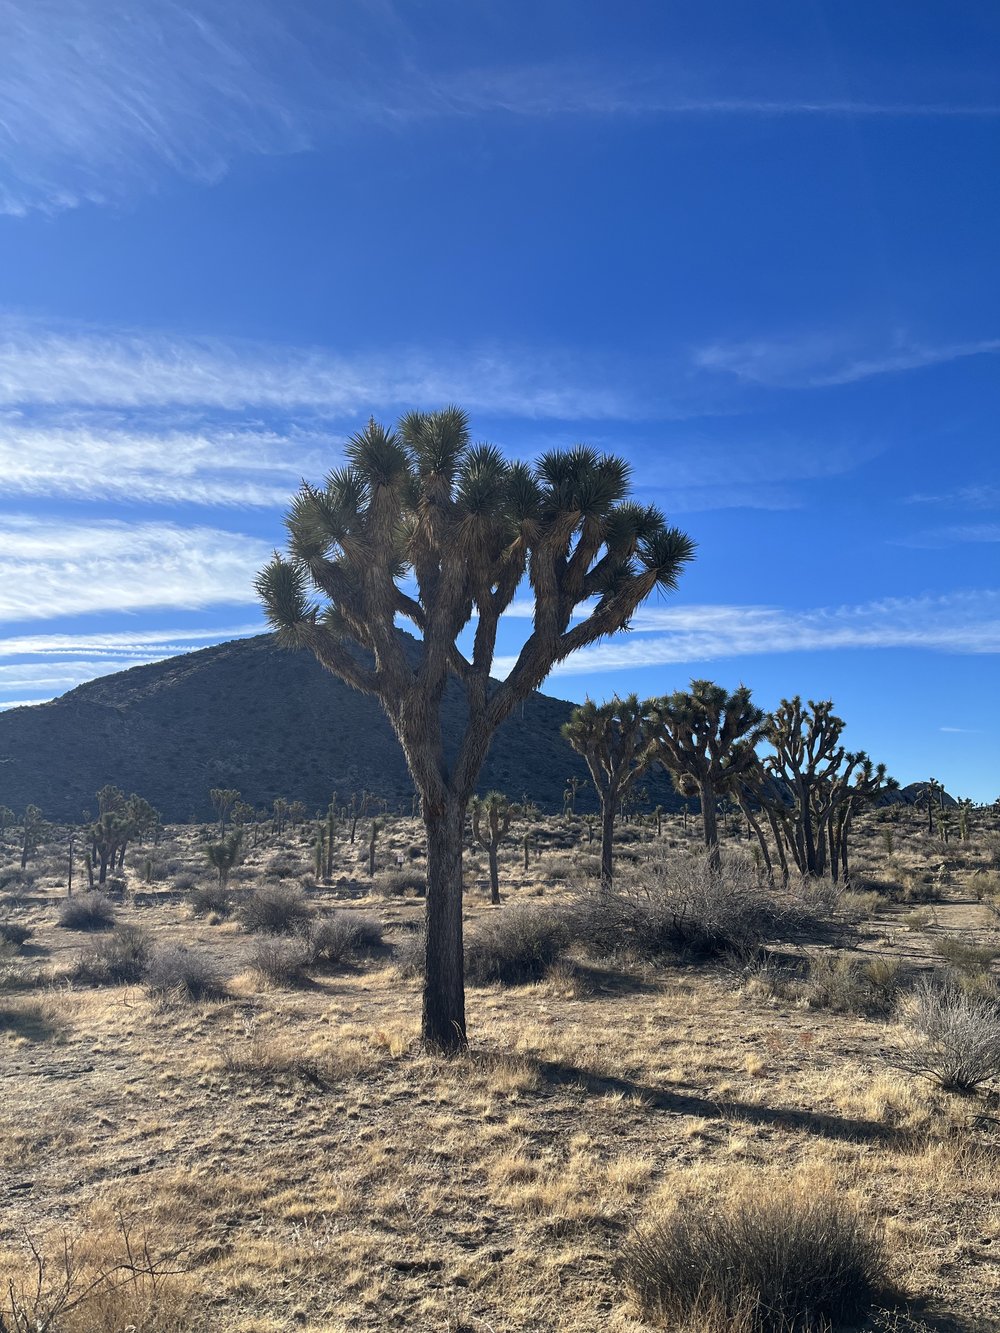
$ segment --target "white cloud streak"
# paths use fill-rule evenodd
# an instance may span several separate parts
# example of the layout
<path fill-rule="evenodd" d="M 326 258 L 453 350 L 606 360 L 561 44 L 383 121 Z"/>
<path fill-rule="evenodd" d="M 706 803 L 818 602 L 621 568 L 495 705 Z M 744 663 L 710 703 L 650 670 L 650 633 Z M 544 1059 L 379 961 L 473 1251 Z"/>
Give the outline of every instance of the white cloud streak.
<path fill-rule="evenodd" d="M 238 533 L 206 527 L 181 527 L 170 523 L 54 522 L 23 516 L 0 516 L 0 622 L 20 622 L 101 612 L 123 613 L 171 608 L 198 609 L 220 604 L 253 604 L 252 576 L 271 552 L 267 544 Z"/>
<path fill-rule="evenodd" d="M 1000 352 L 1000 338 L 948 343 L 933 346 L 902 339 L 883 349 L 860 351 L 852 348 L 842 339 L 826 337 L 804 337 L 781 339 L 763 339 L 729 343 L 720 342 L 697 349 L 692 358 L 697 370 L 727 375 L 745 384 L 771 388 L 821 388 L 841 386 L 880 376 L 928 368 L 970 358 L 994 355 Z"/>
<path fill-rule="evenodd" d="M 779 653 L 898 648 L 956 653 L 983 654 L 1000 652 L 1000 591 L 990 590 L 935 597 L 898 598 L 858 605 L 798 611 L 765 606 L 697 606 L 641 609 L 632 620 L 632 633 L 578 652 L 554 669 L 553 676 L 577 675 Z M 497 661 L 497 675 L 508 673 L 515 659 L 512 655 Z M 531 614 L 530 604 L 520 603 L 515 614 Z"/>
<path fill-rule="evenodd" d="M 996 119 L 1000 104 L 955 101 L 888 101 L 795 93 L 781 98 L 720 90 L 693 73 L 693 59 L 652 66 L 640 53 L 620 66 L 564 60 L 529 66 L 467 68 L 446 74 L 391 4 L 314 9 L 299 0 L 147 0 L 128 6 L 108 0 L 6 0 L 0 10 L 0 48 L 4 53 L 4 76 L 0 88 L 0 160 L 4 168 L 0 212 L 21 216 L 33 210 L 53 212 L 86 204 L 115 204 L 138 192 L 154 191 L 166 177 L 178 176 L 210 184 L 224 175 L 233 161 L 246 155 L 300 152 L 365 128 L 398 130 L 411 123 L 492 115 L 538 118 L 651 116 L 717 118 Z"/>
<path fill-rule="evenodd" d="M 304 475 L 319 476 L 337 460 L 338 448 L 316 449 L 316 441 L 267 432 L 207 427 L 198 431 L 165 429 L 160 433 L 115 424 L 109 427 L 83 419 L 70 424 L 44 424 L 13 414 L 0 418 L 0 495 L 56 497 L 169 504 L 183 502 L 207 505 L 272 506 L 283 504 Z"/>
<path fill-rule="evenodd" d="M 139 659 L 143 661 L 159 660 L 164 657 L 191 652 L 210 644 L 248 637 L 266 632 L 266 627 L 260 623 L 200 630 L 174 629 L 67 634 L 63 633 L 12 635 L 0 639 L 0 657 L 61 655 L 78 655 L 104 658 L 109 655 L 117 660 Z"/>
<path fill-rule="evenodd" d="M 378 403 L 387 406 L 436 406 L 458 400 L 469 410 L 526 418 L 623 419 L 643 410 L 634 397 L 601 384 L 601 373 L 570 358 L 527 349 L 438 349 L 432 353 L 399 347 L 370 355 L 341 355 L 322 349 L 292 349 L 259 344 L 126 333 L 59 332 L 8 322 L 0 337 L 0 406 L 136 410 L 197 407 L 204 410 L 238 411 L 253 408 L 357 417 Z"/>

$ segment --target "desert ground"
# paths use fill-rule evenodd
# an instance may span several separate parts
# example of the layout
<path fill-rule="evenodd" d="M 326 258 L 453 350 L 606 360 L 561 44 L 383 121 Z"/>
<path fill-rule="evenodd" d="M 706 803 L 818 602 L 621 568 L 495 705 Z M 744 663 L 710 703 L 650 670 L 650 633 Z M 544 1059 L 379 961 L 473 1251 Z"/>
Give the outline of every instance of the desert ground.
<path fill-rule="evenodd" d="M 422 917 L 420 821 L 400 816 L 382 819 L 371 877 L 366 820 L 352 845 L 340 827 L 330 881 L 314 878 L 314 824 L 251 840 L 221 902 L 204 851 L 213 829 L 172 825 L 154 846 L 129 852 L 114 921 L 144 958 L 161 956 L 162 988 L 101 976 L 113 930 L 78 930 L 58 923 L 67 899 L 65 845 L 48 842 L 20 876 L 12 852 L 0 919 L 31 931 L 4 949 L 0 1001 L 0 1329 L 82 1333 L 405 1329 L 444 1333 L 638 1333 L 666 1325 L 644 1313 L 622 1270 L 621 1254 L 634 1230 L 669 1210 L 791 1191 L 830 1191 L 849 1200 L 883 1236 L 895 1297 L 865 1326 L 885 1330 L 985 1331 L 1000 1326 L 1000 1111 L 992 1083 L 963 1096 L 898 1067 L 894 1056 L 907 1042 L 907 994 L 920 974 L 946 971 L 968 991 L 993 997 L 1000 944 L 1000 849 L 993 812 L 976 812 L 969 841 L 942 842 L 916 810 L 866 815 L 855 835 L 852 890 L 816 892 L 815 912 L 829 928 L 706 957 L 594 951 L 571 939 L 534 981 L 468 985 L 469 1053 L 447 1061 L 419 1048 L 420 983 L 412 963 Z M 596 846 L 582 818 L 554 817 L 534 821 L 526 855 L 516 826 L 500 851 L 501 907 L 490 906 L 485 853 L 467 851 L 466 929 L 473 938 L 499 916 L 571 905 L 596 894 Z M 658 837 L 654 818 L 621 827 L 615 884 L 639 887 L 663 872 L 681 880 L 700 860 L 698 820 L 668 817 Z M 304 904 L 309 919 L 284 936 L 246 929 L 244 905 L 261 888 Z M 322 959 L 305 955 L 320 922 L 361 923 L 358 945 Z M 169 983 L 179 958 L 195 961 L 207 994 L 194 999 Z M 747 875 L 749 845 L 736 824 L 726 829 L 725 863 Z M 87 898 L 78 866 L 73 898 Z"/>

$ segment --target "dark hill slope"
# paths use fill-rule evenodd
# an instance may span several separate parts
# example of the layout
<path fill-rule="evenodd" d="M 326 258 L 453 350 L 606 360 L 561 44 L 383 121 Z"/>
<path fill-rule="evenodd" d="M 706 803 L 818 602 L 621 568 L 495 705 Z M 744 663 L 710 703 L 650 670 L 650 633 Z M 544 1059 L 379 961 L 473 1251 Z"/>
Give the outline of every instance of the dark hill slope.
<path fill-rule="evenodd" d="M 147 797 L 170 822 L 209 815 L 208 789 L 217 786 L 235 787 L 254 805 L 268 805 L 278 796 L 305 801 L 310 812 L 326 806 L 334 789 L 342 799 L 365 788 L 396 803 L 408 801 L 413 790 L 402 754 L 377 702 L 355 692 L 321 668 L 310 653 L 280 650 L 268 635 L 228 643 L 94 680 L 47 704 L 0 713 L 0 802 L 18 810 L 33 801 L 53 820 L 79 819 L 101 786 L 109 782 Z M 572 773 L 586 778 L 585 765 L 559 735 L 573 704 L 537 693 L 497 732 L 479 789 L 500 788 L 518 800 L 524 792 L 546 810 L 560 809 L 566 780 Z M 457 740 L 463 723 L 464 700 L 458 687 L 448 691 L 445 703 L 446 738 Z M 669 780 L 662 772 L 646 780 L 651 799 L 669 808 L 678 805 Z M 590 788 L 579 800 L 579 809 L 596 809 Z"/>

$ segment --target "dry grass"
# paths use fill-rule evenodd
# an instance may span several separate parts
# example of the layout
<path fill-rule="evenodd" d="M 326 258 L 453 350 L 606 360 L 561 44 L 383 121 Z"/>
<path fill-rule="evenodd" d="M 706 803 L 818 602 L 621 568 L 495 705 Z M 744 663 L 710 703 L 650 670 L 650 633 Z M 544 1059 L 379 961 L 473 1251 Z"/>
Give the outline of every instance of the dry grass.
<path fill-rule="evenodd" d="M 309 970 L 309 985 L 287 988 L 266 983 L 248 966 L 256 940 L 237 926 L 193 917 L 182 894 L 119 909 L 119 920 L 149 932 L 153 956 L 181 945 L 230 981 L 224 998 L 167 1006 L 137 986 L 84 987 L 66 982 L 84 940 L 56 927 L 56 890 L 42 879 L 20 905 L 41 987 L 3 997 L 12 1019 L 0 1028 L 0 1147 L 6 1167 L 0 1234 L 0 1290 L 33 1277 L 26 1232 L 46 1254 L 57 1255 L 64 1234 L 114 1255 L 118 1211 L 142 1221 L 152 1255 L 178 1269 L 155 1317 L 136 1305 L 53 1325 L 52 1333 L 119 1333 L 130 1322 L 149 1333 L 206 1327 L 224 1333 L 415 1331 L 419 1333 L 646 1333 L 657 1326 L 630 1300 L 620 1262 L 628 1235 L 687 1200 L 768 1197 L 776 1179 L 804 1182 L 883 1231 L 889 1276 L 911 1300 L 912 1316 L 893 1310 L 877 1327 L 913 1330 L 947 1316 L 955 1333 L 994 1329 L 1000 1279 L 993 1253 L 1000 1248 L 1000 1157 L 989 1097 L 964 1098 L 887 1067 L 883 1052 L 898 1039 L 884 1020 L 810 1005 L 798 987 L 750 982 L 731 967 L 673 957 L 624 962 L 583 956 L 577 946 L 540 980 L 511 989 L 492 984 L 469 988 L 470 1053 L 448 1063 L 418 1049 L 420 985 L 383 956 L 357 957 L 350 970 Z M 854 968 L 896 960 L 909 972 L 940 965 L 937 942 L 955 936 L 984 951 L 997 945 L 996 920 L 969 888 L 981 851 L 950 852 L 949 883 L 922 931 L 908 929 L 897 901 L 861 924 L 846 957 Z M 346 844 L 331 887 L 306 893 L 312 920 L 332 911 L 376 917 L 394 949 L 413 939 L 423 911 L 420 899 L 371 897 Z M 576 891 L 544 877 L 546 858 L 574 856 L 555 842 L 525 871 L 513 840 L 502 856 L 503 909 L 471 887 L 466 910 L 471 934 L 522 901 L 559 906 Z M 916 827 L 896 829 L 890 868 L 877 831 L 859 830 L 857 871 L 875 879 L 936 872 L 941 850 Z M 305 835 L 286 849 L 261 848 L 245 866 L 248 887 L 311 854 Z M 774 966 L 805 977 L 809 950 L 777 940 Z M 384 832 L 387 859 L 416 841 L 416 823 L 399 819 Z M 198 865 L 198 849 L 188 830 L 175 831 L 176 858 Z M 672 858 L 688 854 L 679 820 L 664 829 Z M 630 846 L 643 856 L 654 835 L 643 829 Z"/>

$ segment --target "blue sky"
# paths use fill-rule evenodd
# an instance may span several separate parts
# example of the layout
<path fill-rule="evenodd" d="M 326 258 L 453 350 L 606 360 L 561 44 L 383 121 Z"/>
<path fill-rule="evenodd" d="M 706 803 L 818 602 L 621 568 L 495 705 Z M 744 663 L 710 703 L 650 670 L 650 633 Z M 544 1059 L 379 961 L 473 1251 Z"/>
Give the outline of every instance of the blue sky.
<path fill-rule="evenodd" d="M 5 0 L 0 26 L 0 703 L 47 699 L 94 675 L 261 628 L 250 579 L 281 535 L 282 505 L 302 476 L 319 480 L 366 416 L 457 401 L 472 413 L 476 435 L 522 455 L 583 440 L 629 457 L 638 493 L 656 501 L 700 543 L 678 595 L 652 602 L 629 635 L 572 658 L 545 686 L 565 698 L 673 691 L 694 675 L 750 684 L 763 707 L 790 693 L 834 698 L 849 735 L 904 782 L 936 775 L 954 792 L 986 801 L 1000 794 L 995 686 L 1000 637 L 1000 467 L 998 463 L 1000 12 L 995 4 L 809 0 L 770 3 L 570 0 L 340 3 L 296 0 Z M 512 653 L 528 621 L 512 616 L 501 649 Z"/>

